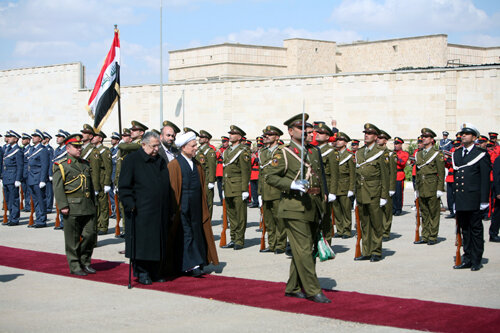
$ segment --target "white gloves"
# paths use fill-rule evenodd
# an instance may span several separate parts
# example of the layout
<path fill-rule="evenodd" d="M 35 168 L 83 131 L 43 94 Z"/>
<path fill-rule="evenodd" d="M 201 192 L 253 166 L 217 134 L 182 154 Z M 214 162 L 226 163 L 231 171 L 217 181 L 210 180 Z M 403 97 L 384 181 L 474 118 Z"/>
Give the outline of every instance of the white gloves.
<path fill-rule="evenodd" d="M 480 206 L 480 210 L 484 210 L 488 208 L 489 207 L 489 203 L 481 203 Z"/>
<path fill-rule="evenodd" d="M 258 197 L 259 207 L 262 207 L 263 206 L 263 202 L 262 197 L 260 194 Z"/>
<path fill-rule="evenodd" d="M 215 184 L 213 183 L 208 183 L 208 189 L 210 190 L 214 188 L 215 186 Z"/>
<path fill-rule="evenodd" d="M 391 196 L 392 197 L 395 193 L 395 191 L 389 191 L 389 196 Z"/>
<path fill-rule="evenodd" d="M 438 190 L 436 193 L 437 198 L 441 198 L 439 197 L 443 196 L 444 193 L 443 192 Z"/>
<path fill-rule="evenodd" d="M 386 199 L 382 199 L 381 197 L 380 202 L 380 207 L 384 207 L 382 206 L 386 205 L 387 201 Z"/>
<path fill-rule="evenodd" d="M 46 185 L 46 183 L 44 182 L 40 182 L 39 185 L 40 190 L 41 189 L 45 187 Z"/>
<path fill-rule="evenodd" d="M 329 193 L 328 196 L 328 201 L 329 203 L 335 201 L 336 199 L 336 195 L 331 193 Z"/>
<path fill-rule="evenodd" d="M 417 191 L 415 191 L 415 197 L 418 198 L 419 196 L 419 192 Z"/>
<path fill-rule="evenodd" d="M 118 194 L 118 187 L 115 187 L 114 190 L 114 194 Z"/>
<path fill-rule="evenodd" d="M 242 200 L 245 201 L 249 196 L 249 192 L 242 192 Z"/>
<path fill-rule="evenodd" d="M 49 181 L 52 181 L 53 179 L 53 177 L 51 176 L 49 176 Z"/>
<path fill-rule="evenodd" d="M 96 197 L 99 193 L 99 191 L 95 191 L 95 195 Z"/>
<path fill-rule="evenodd" d="M 293 183 L 292 181 L 290 188 L 293 190 L 297 190 L 302 192 L 305 193 L 307 192 L 307 190 L 304 184 L 301 184 L 296 181 L 294 181 Z"/>
<path fill-rule="evenodd" d="M 225 199 L 224 189 L 222 192 L 222 198 Z"/>
<path fill-rule="evenodd" d="M 347 196 L 349 197 L 351 197 L 355 194 L 353 192 L 349 190 Z"/>
<path fill-rule="evenodd" d="M 105 193 L 109 193 L 111 189 L 111 186 L 109 186 L 105 185 L 104 187 L 104 191 Z"/>
<path fill-rule="evenodd" d="M 21 183 L 20 181 L 15 181 L 14 185 L 15 185 L 16 188 L 20 187 Z"/>

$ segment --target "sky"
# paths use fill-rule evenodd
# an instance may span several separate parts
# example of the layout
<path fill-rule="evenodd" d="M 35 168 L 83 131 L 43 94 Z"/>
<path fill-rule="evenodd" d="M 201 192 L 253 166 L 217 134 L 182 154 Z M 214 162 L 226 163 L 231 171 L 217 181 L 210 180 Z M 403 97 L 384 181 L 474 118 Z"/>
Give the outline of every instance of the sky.
<path fill-rule="evenodd" d="M 483 46 L 500 46 L 500 0 L 313 0 L 140 0 L 0 0 L 0 70 L 67 63 L 80 62 L 86 67 L 86 86 L 92 88 L 112 42 L 114 23 L 120 30 L 121 54 L 121 85 L 155 84 L 160 82 L 160 3 L 162 4 L 163 28 L 163 81 L 168 82 L 168 51 L 222 43 L 226 42 L 259 45 L 282 46 L 285 38 L 305 38 L 335 41 L 339 43 L 349 43 L 359 40 L 369 41 L 435 34 L 447 34 L 449 43 Z"/>

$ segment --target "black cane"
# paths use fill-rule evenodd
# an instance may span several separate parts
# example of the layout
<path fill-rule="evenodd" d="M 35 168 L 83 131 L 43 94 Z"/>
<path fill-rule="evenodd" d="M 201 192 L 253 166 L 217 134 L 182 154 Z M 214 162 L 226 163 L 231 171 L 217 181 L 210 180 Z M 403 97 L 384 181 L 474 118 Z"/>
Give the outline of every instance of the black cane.
<path fill-rule="evenodd" d="M 131 254 L 129 258 L 129 268 L 128 285 L 128 289 L 132 289 L 131 283 L 131 279 L 132 265 L 133 261 L 135 263 L 135 214 L 134 210 L 132 210 L 131 217 L 132 232 L 131 233 Z"/>

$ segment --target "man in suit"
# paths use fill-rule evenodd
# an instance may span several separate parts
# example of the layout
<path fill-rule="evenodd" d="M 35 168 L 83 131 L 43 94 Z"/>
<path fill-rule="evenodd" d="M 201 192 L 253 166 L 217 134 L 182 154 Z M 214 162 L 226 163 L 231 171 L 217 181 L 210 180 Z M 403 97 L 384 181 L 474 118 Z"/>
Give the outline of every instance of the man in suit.
<path fill-rule="evenodd" d="M 36 129 L 32 136 L 33 145 L 28 154 L 28 176 L 27 181 L 34 205 L 36 218 L 32 228 L 42 228 L 46 227 L 47 213 L 46 186 L 48 181 L 49 153 L 46 147 L 41 144 L 43 133 L 38 129 Z"/>
<path fill-rule="evenodd" d="M 178 154 L 178 150 L 174 143 L 176 138 L 176 134 L 180 133 L 180 129 L 172 122 L 165 120 L 163 123 L 163 128 L 162 128 L 160 137 L 161 145 L 159 152 L 159 155 L 165 160 L 167 164 L 174 159 L 175 159 Z"/>
<path fill-rule="evenodd" d="M 491 168 L 490 158 L 486 150 L 475 146 L 474 142 L 480 134 L 475 126 L 469 123 L 464 123 L 461 130 L 463 147 L 456 150 L 453 154 L 453 165 L 455 172 L 454 176 L 456 196 L 455 195 L 456 216 L 459 227 L 462 231 L 464 252 L 462 264 L 452 268 L 461 269 L 469 268 L 473 271 L 479 271 L 482 267 L 481 261 L 484 250 L 484 231 L 482 221 L 482 217 L 483 211 L 489 207 L 490 174 Z"/>
<path fill-rule="evenodd" d="M 7 225 L 12 226 L 19 224 L 20 211 L 19 204 L 19 186 L 20 188 L 23 174 L 23 154 L 22 150 L 17 143 L 21 136 L 12 129 L 9 134 L 9 143 L 5 150 L 3 158 L 3 169 L 2 175 L 3 187 L 9 213 L 8 221 Z"/>

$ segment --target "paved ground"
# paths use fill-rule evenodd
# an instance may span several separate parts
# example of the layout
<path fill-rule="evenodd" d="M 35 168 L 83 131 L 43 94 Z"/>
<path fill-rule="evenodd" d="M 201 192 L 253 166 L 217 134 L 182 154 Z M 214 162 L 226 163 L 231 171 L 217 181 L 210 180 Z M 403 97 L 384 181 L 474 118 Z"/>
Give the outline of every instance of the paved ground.
<path fill-rule="evenodd" d="M 76 332 L 89 330 L 98 331 L 187 331 L 197 327 L 209 332 L 242 331 L 302 332 L 308 329 L 336 329 L 346 331 L 386 332 L 402 330 L 242 306 L 187 296 L 137 289 L 128 290 L 124 287 L 46 274 L 0 266 L 0 331 L 12 332 L 41 331 L 61 331 Z M 415 229 L 415 213 L 409 208 L 414 196 L 408 186 L 405 195 L 405 215 L 394 218 L 391 240 L 383 244 L 384 259 L 379 263 L 353 262 L 355 239 L 333 239 L 337 259 L 317 264 L 318 275 L 323 288 L 468 305 L 500 308 L 498 285 L 500 274 L 500 244 L 488 242 L 486 237 L 483 269 L 478 272 L 468 270 L 454 271 L 455 239 L 455 221 L 442 217 L 438 245 L 412 245 Z M 220 275 L 283 282 L 287 279 L 290 260 L 285 255 L 259 254 L 260 233 L 256 232 L 259 216 L 259 209 L 249 209 L 245 248 L 240 251 L 218 248 L 221 265 L 218 269 Z M 64 254 L 63 233 L 50 228 L 27 229 L 28 214 L 23 213 L 20 227 L 0 227 L 0 245 Z M 100 236 L 93 258 L 123 262 L 124 257 L 117 252 L 125 247 L 121 239 L 115 239 L 110 229 L 110 235 Z M 213 222 L 217 245 L 221 229 L 221 206 L 215 206 Z M 53 226 L 55 215 L 51 214 L 49 224 Z M 491 222 L 484 221 L 486 231 Z M 110 225 L 114 228 L 115 221 L 111 220 Z"/>

